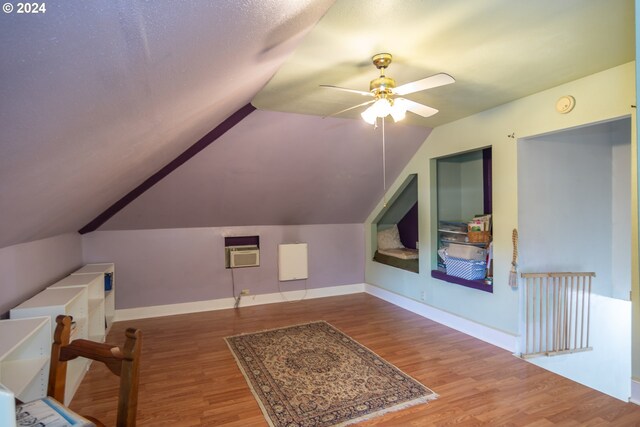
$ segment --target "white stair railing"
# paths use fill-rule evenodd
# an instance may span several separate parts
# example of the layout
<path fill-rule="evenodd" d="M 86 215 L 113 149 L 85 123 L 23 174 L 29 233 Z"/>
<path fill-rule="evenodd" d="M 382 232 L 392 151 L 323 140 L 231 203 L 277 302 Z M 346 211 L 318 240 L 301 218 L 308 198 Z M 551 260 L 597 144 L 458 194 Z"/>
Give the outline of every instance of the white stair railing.
<path fill-rule="evenodd" d="M 568 353 L 592 350 L 589 345 L 590 313 L 592 279 L 596 274 L 592 272 L 584 273 L 522 273 L 521 277 L 525 279 L 524 283 L 525 305 L 524 309 L 525 321 L 525 341 L 522 354 L 523 358 L 545 355 L 549 356 Z"/>

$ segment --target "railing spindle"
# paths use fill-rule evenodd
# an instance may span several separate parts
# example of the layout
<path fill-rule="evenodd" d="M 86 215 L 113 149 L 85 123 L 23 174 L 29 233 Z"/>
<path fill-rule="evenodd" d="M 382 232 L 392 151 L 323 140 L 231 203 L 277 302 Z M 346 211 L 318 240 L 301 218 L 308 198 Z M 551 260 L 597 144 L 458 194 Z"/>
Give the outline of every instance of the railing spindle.
<path fill-rule="evenodd" d="M 582 297 L 581 318 L 581 333 L 580 346 L 583 347 L 584 331 L 584 322 L 585 300 L 585 279 L 583 276 L 581 279 L 580 277 L 582 284 Z"/>
<path fill-rule="evenodd" d="M 591 290 L 592 280 L 591 276 L 589 276 L 588 281 L 588 295 L 587 316 L 587 329 L 586 346 L 589 347 L 589 342 L 590 322 L 590 310 Z"/>
<path fill-rule="evenodd" d="M 543 351 L 542 339 L 543 331 L 543 300 L 542 281 L 540 277 L 539 282 L 539 320 L 540 318 L 539 327 L 539 352 Z"/>
<path fill-rule="evenodd" d="M 525 296 L 525 350 L 526 354 L 529 354 L 529 297 L 529 293 L 530 283 L 531 279 L 527 277 L 525 280 L 525 288 L 524 290 Z"/>

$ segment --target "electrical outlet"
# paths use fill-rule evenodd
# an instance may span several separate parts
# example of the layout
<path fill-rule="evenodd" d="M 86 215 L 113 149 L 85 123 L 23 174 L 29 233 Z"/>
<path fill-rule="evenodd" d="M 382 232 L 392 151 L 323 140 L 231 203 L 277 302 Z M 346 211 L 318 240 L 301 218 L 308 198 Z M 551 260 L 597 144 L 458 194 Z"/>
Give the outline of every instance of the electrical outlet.
<path fill-rule="evenodd" d="M 249 295 L 250 294 L 250 290 L 248 289 L 245 289 L 241 290 L 241 291 L 240 295 L 245 296 Z"/>
<path fill-rule="evenodd" d="M 426 295 L 425 296 L 425 291 L 421 291 L 420 298 L 423 301 L 425 301 Z"/>

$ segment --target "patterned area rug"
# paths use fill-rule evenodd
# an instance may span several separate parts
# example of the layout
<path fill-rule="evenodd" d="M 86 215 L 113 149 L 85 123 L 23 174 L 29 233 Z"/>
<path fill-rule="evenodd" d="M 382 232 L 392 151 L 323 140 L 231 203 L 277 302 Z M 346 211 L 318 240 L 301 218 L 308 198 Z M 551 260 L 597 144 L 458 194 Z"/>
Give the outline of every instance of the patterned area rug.
<path fill-rule="evenodd" d="M 255 333 L 228 337 L 226 340 L 239 366 L 270 425 L 274 427 L 313 427 L 344 426 L 437 398 L 435 393 L 324 321 L 310 323 Z"/>

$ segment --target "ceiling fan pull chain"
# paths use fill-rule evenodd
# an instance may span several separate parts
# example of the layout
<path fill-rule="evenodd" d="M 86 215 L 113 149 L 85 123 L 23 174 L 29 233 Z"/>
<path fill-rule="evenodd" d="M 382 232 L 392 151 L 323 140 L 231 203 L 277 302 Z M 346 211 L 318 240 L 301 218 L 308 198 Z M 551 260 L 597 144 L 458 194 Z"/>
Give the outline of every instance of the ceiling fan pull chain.
<path fill-rule="evenodd" d="M 383 172 L 383 207 L 387 208 L 386 207 L 387 205 L 386 198 L 386 164 L 385 151 L 386 153 L 385 144 L 385 118 L 383 117 L 381 118 L 382 124 L 382 150 Z"/>

